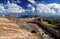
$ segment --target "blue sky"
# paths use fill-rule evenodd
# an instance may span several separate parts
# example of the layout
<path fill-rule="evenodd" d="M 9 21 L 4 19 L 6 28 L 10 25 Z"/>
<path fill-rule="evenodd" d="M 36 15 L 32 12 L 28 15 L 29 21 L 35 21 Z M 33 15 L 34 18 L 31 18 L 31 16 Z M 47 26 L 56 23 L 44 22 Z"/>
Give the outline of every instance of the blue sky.
<path fill-rule="evenodd" d="M 60 3 L 60 0 L 35 0 L 36 2 L 40 2 L 44 1 L 46 3 Z M 8 0 L 0 0 L 0 3 L 3 3 L 5 1 L 7 2 Z M 28 2 L 28 0 L 19 0 L 19 1 L 24 2 Z M 14 1 L 18 1 L 17 0 L 14 0 Z M 10 0 L 11 2 L 12 0 Z"/>
<path fill-rule="evenodd" d="M 60 0 L 8 0 L 10 1 L 6 0 L 0 0 L 0 13 L 28 13 L 29 11 L 29 14 L 35 13 L 40 14 L 46 15 L 44 14 L 50 15 L 48 14 L 55 15 L 60 15 Z"/>
<path fill-rule="evenodd" d="M 17 0 L 10 0 L 8 1 L 12 2 L 16 1 L 16 5 L 17 3 L 18 5 L 23 7 L 24 8 L 28 8 L 26 7 L 28 4 L 32 4 L 27 0 L 18 0 L 22 2 L 20 3 L 18 3 Z M 34 0 L 35 2 L 40 3 L 44 2 L 46 4 L 52 3 L 56 3 L 60 4 L 60 0 Z M 0 3 L 7 3 L 8 0 L 0 0 Z"/>

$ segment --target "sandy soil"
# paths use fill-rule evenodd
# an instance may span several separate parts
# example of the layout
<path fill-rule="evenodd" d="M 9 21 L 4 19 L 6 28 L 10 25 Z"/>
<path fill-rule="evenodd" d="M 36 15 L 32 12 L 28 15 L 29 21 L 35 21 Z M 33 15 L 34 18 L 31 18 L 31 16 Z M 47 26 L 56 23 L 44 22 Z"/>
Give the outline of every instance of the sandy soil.
<path fill-rule="evenodd" d="M 38 39 L 39 37 L 31 33 L 32 33 L 20 28 L 20 26 L 15 23 L 11 22 L 9 19 L 0 17 L 0 39 Z M 27 26 L 32 26 L 32 25 L 27 25 Z M 26 24 L 23 24 L 23 25 L 26 25 Z M 33 25 L 34 27 L 35 25 Z M 22 23 L 21 23 L 22 26 Z M 19 23 L 20 24 L 20 23 Z"/>

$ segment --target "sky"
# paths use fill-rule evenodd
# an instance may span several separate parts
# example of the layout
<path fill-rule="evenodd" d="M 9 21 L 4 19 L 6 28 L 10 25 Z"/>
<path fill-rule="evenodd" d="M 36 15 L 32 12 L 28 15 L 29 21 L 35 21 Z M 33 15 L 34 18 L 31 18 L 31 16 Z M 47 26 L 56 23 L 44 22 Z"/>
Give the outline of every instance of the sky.
<path fill-rule="evenodd" d="M 53 15 L 51 14 L 56 15 L 60 15 L 60 0 L 0 0 L 0 13 L 9 13 L 7 12 L 12 13 L 25 13 L 29 12 L 29 15 L 31 13 L 44 14 L 44 15 L 46 14 L 49 15 L 49 14 Z"/>

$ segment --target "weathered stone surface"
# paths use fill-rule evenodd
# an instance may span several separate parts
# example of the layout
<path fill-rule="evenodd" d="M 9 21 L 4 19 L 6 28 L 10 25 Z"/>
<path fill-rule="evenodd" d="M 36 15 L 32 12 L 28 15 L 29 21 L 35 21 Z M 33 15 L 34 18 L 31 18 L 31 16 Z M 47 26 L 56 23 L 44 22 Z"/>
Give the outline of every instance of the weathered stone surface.
<path fill-rule="evenodd" d="M 10 22 L 11 21 L 6 18 L 1 18 L 0 16 L 0 39 L 38 39 L 38 36 L 37 36 L 33 34 L 32 33 L 20 28 L 17 24 Z"/>

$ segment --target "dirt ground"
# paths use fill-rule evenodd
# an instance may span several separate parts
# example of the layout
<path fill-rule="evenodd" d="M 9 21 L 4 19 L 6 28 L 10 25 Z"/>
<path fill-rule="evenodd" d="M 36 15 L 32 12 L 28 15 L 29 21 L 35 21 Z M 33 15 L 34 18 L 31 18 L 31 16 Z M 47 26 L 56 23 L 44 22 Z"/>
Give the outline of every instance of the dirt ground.
<path fill-rule="evenodd" d="M 29 22 L 33 21 L 31 22 L 35 21 L 36 18 L 18 18 L 16 19 L 16 23 L 12 22 L 12 21 L 5 17 L 0 17 L 0 39 L 45 39 L 46 36 L 46 39 L 49 39 L 49 36 L 44 34 L 44 38 L 42 35 L 44 33 L 42 29 L 38 27 L 38 25 L 37 24 L 29 23 L 27 22 Z"/>
<path fill-rule="evenodd" d="M 23 29 L 18 25 L 17 24 L 10 21 L 9 19 L 0 17 L 0 39 L 38 39 L 39 37 L 32 33 Z M 19 23 L 19 24 L 23 25 L 20 23 Z M 24 23 L 24 25 L 25 25 L 25 24 Z M 28 30 L 28 29 L 27 28 L 27 30 Z"/>

